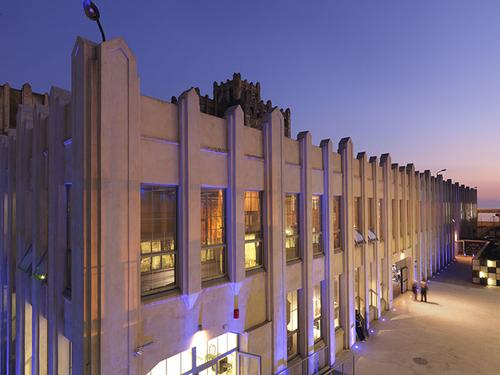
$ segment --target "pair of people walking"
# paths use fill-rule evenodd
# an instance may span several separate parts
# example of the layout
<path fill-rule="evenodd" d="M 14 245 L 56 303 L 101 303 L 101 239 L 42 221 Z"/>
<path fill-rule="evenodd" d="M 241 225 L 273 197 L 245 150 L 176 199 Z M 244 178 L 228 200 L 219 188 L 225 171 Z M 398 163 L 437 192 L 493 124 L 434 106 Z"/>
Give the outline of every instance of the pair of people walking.
<path fill-rule="evenodd" d="M 428 285 L 425 279 L 421 279 L 423 280 L 420 283 L 420 292 L 421 296 L 420 301 L 423 302 L 427 302 L 427 299 Z M 415 301 L 417 301 L 418 297 L 419 286 L 418 285 L 416 281 L 414 281 L 412 287 L 412 293 L 413 291 Z"/>

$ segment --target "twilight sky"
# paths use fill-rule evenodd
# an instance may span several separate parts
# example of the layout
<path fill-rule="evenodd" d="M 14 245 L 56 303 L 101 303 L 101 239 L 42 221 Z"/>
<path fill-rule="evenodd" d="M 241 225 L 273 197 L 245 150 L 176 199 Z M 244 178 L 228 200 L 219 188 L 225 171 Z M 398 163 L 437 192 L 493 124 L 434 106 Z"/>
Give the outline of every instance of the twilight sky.
<path fill-rule="evenodd" d="M 126 1 L 96 0 L 108 38 L 119 36 L 124 38 L 136 55 L 143 94 L 168 100 L 191 86 L 199 86 L 203 94 L 211 94 L 212 82 L 226 80 L 236 71 L 249 80 L 261 82 L 263 100 L 271 99 L 274 105 L 291 108 L 293 135 L 302 130 L 310 130 L 316 145 L 324 138 L 331 138 L 336 144 L 342 137 L 351 136 L 356 152 L 365 150 L 369 156 L 390 152 L 393 162 L 401 164 L 413 162 L 417 170 L 448 168 L 443 176 L 479 189 L 479 207 L 500 207 L 500 0 L 317 0 L 313 1 L 283 0 L 170 0 Z M 4 0 L 0 10 L 0 83 L 7 82 L 17 88 L 29 81 L 35 91 L 44 92 L 55 86 L 70 89 L 70 54 L 77 34 L 99 42 L 98 28 L 84 17 L 80 0 Z"/>

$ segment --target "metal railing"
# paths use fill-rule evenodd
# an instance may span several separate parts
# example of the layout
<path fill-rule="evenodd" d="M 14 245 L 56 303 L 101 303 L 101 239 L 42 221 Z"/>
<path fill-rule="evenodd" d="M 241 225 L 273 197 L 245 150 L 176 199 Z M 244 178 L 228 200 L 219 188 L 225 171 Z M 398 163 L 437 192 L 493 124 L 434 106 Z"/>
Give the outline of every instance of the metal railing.
<path fill-rule="evenodd" d="M 290 375 L 323 374 L 327 372 L 328 360 L 328 347 L 326 346 L 313 353 L 307 357 L 302 359 L 291 365 L 287 368 L 278 373 L 277 375 Z"/>

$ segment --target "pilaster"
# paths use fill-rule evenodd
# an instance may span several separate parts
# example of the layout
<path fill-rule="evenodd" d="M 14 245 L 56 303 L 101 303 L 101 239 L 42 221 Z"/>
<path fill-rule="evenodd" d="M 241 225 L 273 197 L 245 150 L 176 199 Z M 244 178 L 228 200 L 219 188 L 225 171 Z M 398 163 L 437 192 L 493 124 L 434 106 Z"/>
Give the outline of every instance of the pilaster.
<path fill-rule="evenodd" d="M 384 232 L 384 247 L 383 272 L 382 283 L 385 287 L 382 294 L 382 297 L 385 301 L 385 309 L 389 311 L 392 307 L 393 294 L 392 275 L 392 247 L 391 249 L 393 227 L 392 218 L 392 196 L 393 192 L 392 171 L 391 158 L 389 154 L 382 154 L 380 162 L 382 169 L 384 188 L 383 196 L 384 202 L 383 212 Z"/>
<path fill-rule="evenodd" d="M 356 341 L 355 324 L 354 285 L 354 248 L 353 225 L 353 208 L 354 200 L 352 163 L 353 165 L 353 145 L 350 138 L 343 138 L 339 143 L 339 154 L 341 155 L 342 173 L 341 225 L 342 229 L 342 248 L 344 249 L 343 268 L 343 281 L 344 285 L 341 289 L 341 300 L 343 304 L 342 312 L 345 331 L 344 344 L 346 349 L 350 348 Z"/>
<path fill-rule="evenodd" d="M 283 145 L 284 123 L 282 114 L 276 109 L 267 115 L 263 123 L 264 154 L 265 160 L 265 188 L 264 192 L 268 208 L 265 235 L 269 257 L 270 297 L 271 305 L 270 317 L 273 323 L 272 328 L 272 339 L 273 355 L 272 362 L 273 373 L 280 371 L 286 367 L 287 359 L 286 311 L 285 272 L 285 266 L 286 262 L 284 246 L 285 242 L 284 223 L 284 209 L 283 204 L 284 196 L 282 175 L 284 166 L 283 153 Z"/>

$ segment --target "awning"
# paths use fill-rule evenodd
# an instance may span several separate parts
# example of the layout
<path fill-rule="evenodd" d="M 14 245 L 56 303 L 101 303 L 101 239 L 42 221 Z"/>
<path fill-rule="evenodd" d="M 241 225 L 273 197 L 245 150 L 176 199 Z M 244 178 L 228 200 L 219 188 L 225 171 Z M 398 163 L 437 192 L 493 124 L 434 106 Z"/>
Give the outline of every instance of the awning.
<path fill-rule="evenodd" d="M 368 241 L 370 242 L 379 240 L 378 239 L 376 235 L 373 231 L 369 230 L 368 231 Z"/>
<path fill-rule="evenodd" d="M 354 229 L 354 241 L 356 246 L 357 246 L 365 242 L 363 235 L 356 229 Z"/>
<path fill-rule="evenodd" d="M 18 268 L 23 271 L 27 273 L 31 274 L 32 268 L 32 256 L 33 252 L 32 249 L 32 245 L 30 244 L 24 255 L 18 264 Z"/>

